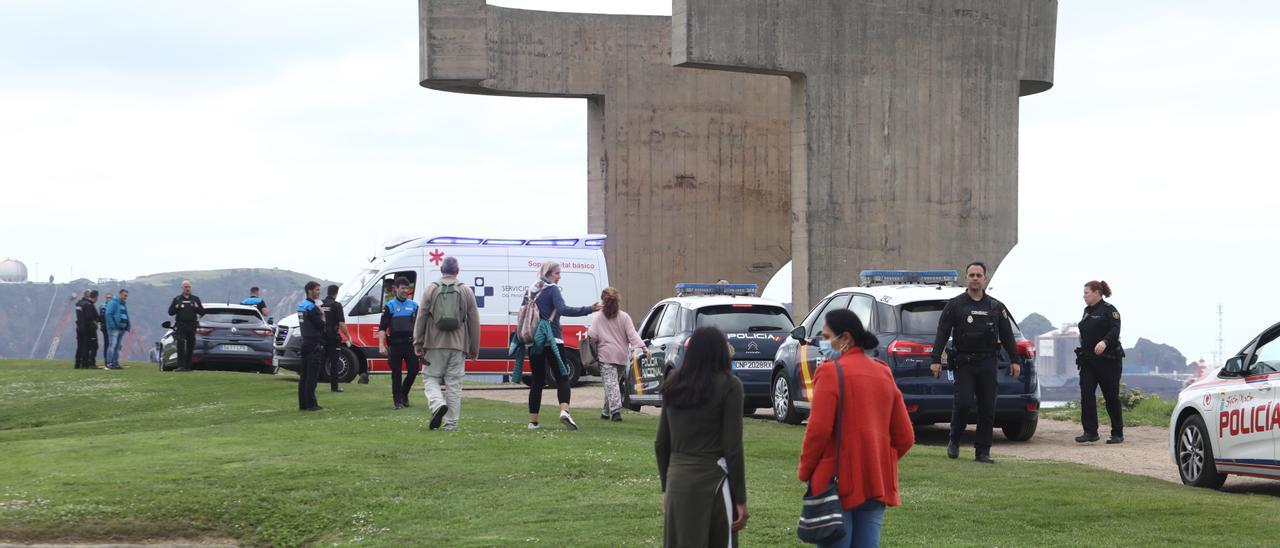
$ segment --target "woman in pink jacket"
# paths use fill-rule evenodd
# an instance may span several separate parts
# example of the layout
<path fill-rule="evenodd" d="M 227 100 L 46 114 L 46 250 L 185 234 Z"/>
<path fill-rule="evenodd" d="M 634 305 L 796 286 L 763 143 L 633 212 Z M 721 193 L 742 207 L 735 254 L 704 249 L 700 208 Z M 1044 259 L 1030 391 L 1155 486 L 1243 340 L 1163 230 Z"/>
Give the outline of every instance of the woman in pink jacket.
<path fill-rule="evenodd" d="M 601 297 L 602 309 L 592 316 L 587 333 L 596 344 L 596 356 L 600 364 L 604 390 L 604 401 L 601 415 L 601 419 L 621 421 L 621 411 L 622 401 L 620 389 L 620 382 L 633 349 L 644 348 L 644 344 L 638 334 L 630 316 L 620 309 L 620 294 L 615 288 L 610 287 L 603 290 Z M 645 347 L 645 356 L 651 356 L 650 351 Z"/>

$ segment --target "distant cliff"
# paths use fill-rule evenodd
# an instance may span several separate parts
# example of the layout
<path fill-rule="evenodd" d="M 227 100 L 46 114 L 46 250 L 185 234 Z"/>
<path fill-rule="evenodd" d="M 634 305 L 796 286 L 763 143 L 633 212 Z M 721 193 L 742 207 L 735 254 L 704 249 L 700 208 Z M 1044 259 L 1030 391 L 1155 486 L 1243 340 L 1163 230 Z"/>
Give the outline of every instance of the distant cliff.
<path fill-rule="evenodd" d="M 144 276 L 131 280 L 99 284 L 83 279 L 61 284 L 0 284 L 0 358 L 48 358 L 52 347 L 54 358 L 71 359 L 74 353 L 75 341 L 73 304 L 87 288 L 100 291 L 99 307 L 105 304 L 103 298 L 107 292 L 114 293 L 123 288 L 129 290 L 128 306 L 135 330 L 126 344 L 123 359 L 144 359 L 147 351 L 165 332 L 160 323 L 168 319 L 167 308 L 172 297 L 180 293 L 181 280 L 191 279 L 194 293 L 206 303 L 229 302 L 238 303 L 248 296 L 248 287 L 259 286 L 271 316 L 281 318 L 294 309 L 302 294 L 303 285 L 310 280 L 331 283 L 293 271 L 270 269 L 225 269 L 217 270 L 165 273 Z"/>

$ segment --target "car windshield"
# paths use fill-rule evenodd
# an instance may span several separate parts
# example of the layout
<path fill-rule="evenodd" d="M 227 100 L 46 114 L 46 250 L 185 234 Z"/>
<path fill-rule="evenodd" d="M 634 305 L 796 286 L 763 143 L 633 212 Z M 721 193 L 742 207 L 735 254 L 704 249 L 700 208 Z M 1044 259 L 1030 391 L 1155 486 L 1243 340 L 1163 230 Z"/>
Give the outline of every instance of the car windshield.
<path fill-rule="evenodd" d="M 345 306 L 365 286 L 368 281 L 377 276 L 378 271 L 374 269 L 367 269 L 362 269 L 350 280 L 340 286 L 336 299 L 340 303 Z"/>
<path fill-rule="evenodd" d="M 782 331 L 790 331 L 793 327 L 792 322 L 784 309 L 779 307 L 750 305 L 724 305 L 698 308 L 697 327 L 712 326 L 726 333 L 771 332 Z"/>
<path fill-rule="evenodd" d="M 238 325 L 247 324 L 259 324 L 263 323 L 262 317 L 256 310 L 246 309 L 231 309 L 209 308 L 201 319 L 201 323 L 212 323 Z"/>
<path fill-rule="evenodd" d="M 909 335 L 932 335 L 937 333 L 940 314 L 946 303 L 943 299 L 908 303 L 901 305 L 901 333 Z"/>

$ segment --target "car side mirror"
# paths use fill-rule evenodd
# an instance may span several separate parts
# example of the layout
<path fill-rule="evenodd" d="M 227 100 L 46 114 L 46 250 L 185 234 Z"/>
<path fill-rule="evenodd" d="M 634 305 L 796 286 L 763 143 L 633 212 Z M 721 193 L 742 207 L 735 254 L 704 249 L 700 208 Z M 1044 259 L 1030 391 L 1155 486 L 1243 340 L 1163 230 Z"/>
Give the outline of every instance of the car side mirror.
<path fill-rule="evenodd" d="M 273 317 L 268 317 L 266 323 L 273 326 L 275 324 L 274 319 Z"/>
<path fill-rule="evenodd" d="M 795 327 L 791 332 L 790 336 L 795 339 L 801 342 L 806 342 L 806 329 L 803 325 Z"/>
<path fill-rule="evenodd" d="M 652 344 L 652 340 L 650 339 L 643 339 L 642 342 L 645 346 L 648 346 Z"/>
<path fill-rule="evenodd" d="M 162 321 L 161 327 L 165 329 L 172 329 L 173 327 L 172 322 L 168 321 L 164 321 L 163 323 Z"/>
<path fill-rule="evenodd" d="M 1234 377 L 1242 376 L 1244 371 L 1243 356 L 1238 355 L 1231 358 L 1224 365 L 1222 372 L 1225 376 Z"/>

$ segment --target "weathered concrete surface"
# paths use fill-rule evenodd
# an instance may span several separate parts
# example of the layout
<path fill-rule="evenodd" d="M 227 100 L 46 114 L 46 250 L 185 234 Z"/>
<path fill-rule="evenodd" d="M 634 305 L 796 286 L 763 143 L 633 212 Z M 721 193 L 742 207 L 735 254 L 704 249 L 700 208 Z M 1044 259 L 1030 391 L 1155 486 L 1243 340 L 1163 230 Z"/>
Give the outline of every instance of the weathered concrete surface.
<path fill-rule="evenodd" d="M 624 305 L 637 320 L 655 302 L 672 294 L 675 282 L 727 280 L 763 284 L 790 258 L 789 82 L 783 77 L 676 68 L 671 64 L 671 21 L 669 17 L 555 13 L 493 7 L 480 0 L 420 0 L 421 85 L 432 89 L 476 94 L 587 98 L 588 107 L 589 230 L 610 236 L 605 251 L 612 283 L 624 293 Z"/>
<path fill-rule="evenodd" d="M 794 308 L 804 310 L 834 288 L 851 284 L 862 268 L 962 267 L 973 259 L 997 266 L 1017 241 L 1017 161 L 1019 96 L 1048 90 L 1052 83 L 1057 0 L 673 0 L 673 62 L 681 66 L 784 75 L 792 81 L 792 231 Z"/>

